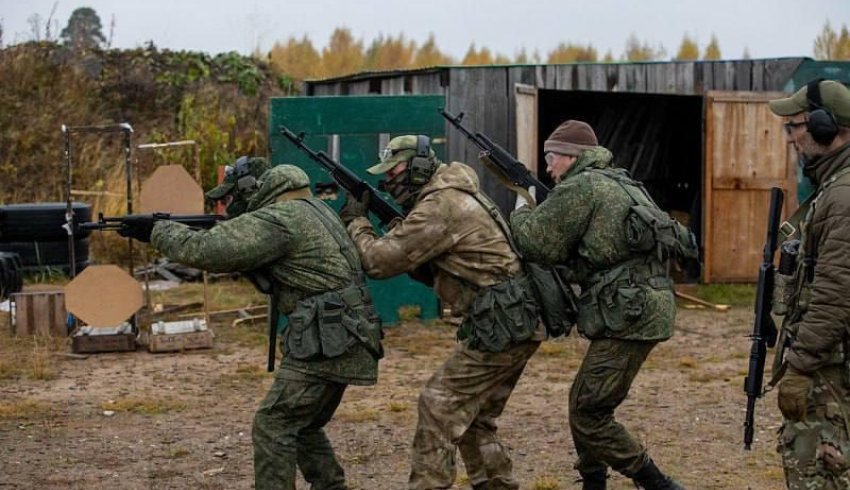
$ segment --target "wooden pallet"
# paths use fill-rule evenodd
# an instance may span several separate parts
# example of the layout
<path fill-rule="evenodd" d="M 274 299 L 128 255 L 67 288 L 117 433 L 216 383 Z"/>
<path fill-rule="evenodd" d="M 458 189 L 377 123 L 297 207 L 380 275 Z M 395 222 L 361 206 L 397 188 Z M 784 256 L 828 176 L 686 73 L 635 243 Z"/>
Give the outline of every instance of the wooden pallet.
<path fill-rule="evenodd" d="M 54 289 L 52 290 L 30 290 L 12 294 L 11 298 L 14 314 L 14 321 L 10 323 L 12 336 L 67 336 L 67 313 L 65 307 L 64 291 Z"/>

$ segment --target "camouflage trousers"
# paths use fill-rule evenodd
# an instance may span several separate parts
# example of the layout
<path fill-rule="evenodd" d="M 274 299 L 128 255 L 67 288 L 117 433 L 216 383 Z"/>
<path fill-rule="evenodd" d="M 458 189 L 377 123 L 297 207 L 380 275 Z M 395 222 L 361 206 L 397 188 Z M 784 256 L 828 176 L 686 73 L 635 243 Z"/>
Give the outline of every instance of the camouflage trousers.
<path fill-rule="evenodd" d="M 278 370 L 271 388 L 255 414 L 252 433 L 254 452 L 255 486 L 256 490 L 295 490 L 296 466 L 301 470 L 302 474 L 313 490 L 346 490 L 344 473 L 324 432 L 323 428 L 330 420 L 340 403 L 347 385 L 326 381 L 291 371 Z"/>
<path fill-rule="evenodd" d="M 609 339 L 592 340 L 570 391 L 569 422 L 578 458 L 574 468 L 584 473 L 603 471 L 609 467 L 627 476 L 634 475 L 648 460 L 646 450 L 625 428 L 614 419 L 614 412 L 627 396 L 634 379 L 656 342 Z"/>
<path fill-rule="evenodd" d="M 816 373 L 814 387 L 808 403 L 806 419 L 797 422 L 786 420 L 780 430 L 780 434 L 777 448 L 781 455 L 788 489 L 793 490 L 850 490 L 850 479 L 848 459 L 850 455 L 850 438 L 848 438 L 847 416 L 850 412 L 850 393 L 842 378 L 840 365 L 822 369 Z"/>
<path fill-rule="evenodd" d="M 449 489 L 456 479 L 456 453 L 459 448 L 467 470 L 470 483 L 474 489 L 499 490 L 520 488 L 512 476 L 512 463 L 506 447 L 502 445 L 496 435 L 496 420 L 501 414 L 528 360 L 539 347 L 540 341 L 530 341 L 513 345 L 504 352 L 497 353 L 483 352 L 468 348 L 465 343 L 459 345 L 451 356 L 429 380 L 420 393 L 418 405 L 418 421 L 412 448 L 409 490 Z"/>

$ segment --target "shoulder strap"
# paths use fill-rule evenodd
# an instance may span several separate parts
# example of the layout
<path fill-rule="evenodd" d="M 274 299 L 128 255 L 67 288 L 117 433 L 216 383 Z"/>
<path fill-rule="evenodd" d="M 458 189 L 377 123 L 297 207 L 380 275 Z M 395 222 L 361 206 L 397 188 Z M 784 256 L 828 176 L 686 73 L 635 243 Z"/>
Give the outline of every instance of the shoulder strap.
<path fill-rule="evenodd" d="M 616 182 L 628 195 L 632 200 L 634 204 L 639 205 L 643 204 L 640 199 L 641 197 L 647 200 L 656 207 L 658 207 L 641 182 L 635 180 L 626 175 L 611 169 L 604 169 L 592 168 L 587 171 L 604 176 Z"/>
<path fill-rule="evenodd" d="M 362 268 L 358 254 L 354 251 L 349 238 L 338 219 L 329 206 L 322 201 L 313 198 L 297 200 L 307 203 L 322 223 L 325 228 L 337 242 L 341 252 L 347 261 L 352 270 L 356 272 L 360 272 Z"/>
<path fill-rule="evenodd" d="M 520 261 L 523 261 L 523 256 L 516 245 L 513 239 L 509 224 L 507 222 L 496 205 L 486 196 L 480 192 L 476 192 L 474 193 L 470 193 L 484 208 L 495 222 L 502 232 L 512 250 L 517 256 Z"/>

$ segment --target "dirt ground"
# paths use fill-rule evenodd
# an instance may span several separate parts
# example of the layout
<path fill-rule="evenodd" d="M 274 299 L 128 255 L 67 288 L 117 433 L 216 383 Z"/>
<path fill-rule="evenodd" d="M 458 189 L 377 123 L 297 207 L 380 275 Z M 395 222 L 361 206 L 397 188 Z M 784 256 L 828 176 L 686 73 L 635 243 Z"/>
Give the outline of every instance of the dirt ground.
<path fill-rule="evenodd" d="M 0 488 L 243 489 L 253 488 L 251 424 L 254 411 L 272 380 L 265 372 L 265 337 L 263 324 L 231 326 L 232 317 L 213 322 L 217 343 L 213 350 L 154 355 L 144 351 L 92 355 L 85 359 L 68 358 L 67 340 L 15 339 L 8 336 L 8 319 L 4 313 L 0 317 L 0 469 Z M 751 307 L 741 305 L 724 312 L 680 308 L 675 337 L 654 350 L 617 415 L 619 420 L 644 442 L 654 460 L 689 489 L 782 489 L 782 470 L 774 446 L 780 420 L 773 392 L 758 404 L 756 441 L 751 452 L 741 449 L 745 399 L 742 389 L 750 342 L 745 336 L 751 328 Z M 413 321 L 387 331 L 386 358 L 382 360 L 379 383 L 374 387 L 350 387 L 328 431 L 353 489 L 399 490 L 406 486 L 409 448 L 416 420 L 417 390 L 454 347 L 454 327 L 439 322 L 423 323 Z M 512 451 L 515 474 L 525 490 L 579 489 L 572 465 L 576 459 L 567 423 L 567 394 L 588 342 L 575 336 L 545 343 L 529 364 L 500 421 L 500 435 Z M 222 284 L 213 289 L 212 302 L 219 308 L 245 303 L 247 292 L 242 284 Z M 634 488 L 628 480 L 614 475 L 610 489 Z M 469 488 L 461 466 L 455 488 Z M 187 298 L 197 293 L 197 287 L 182 291 Z"/>

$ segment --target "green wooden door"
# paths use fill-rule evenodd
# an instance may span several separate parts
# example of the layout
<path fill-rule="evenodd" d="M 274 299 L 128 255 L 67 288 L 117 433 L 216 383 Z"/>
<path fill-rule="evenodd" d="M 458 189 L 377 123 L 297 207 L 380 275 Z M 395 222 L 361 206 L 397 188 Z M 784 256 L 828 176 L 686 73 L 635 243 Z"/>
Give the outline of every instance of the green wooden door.
<path fill-rule="evenodd" d="M 288 97 L 271 99 L 269 123 L 269 141 L 270 161 L 274 165 L 287 163 L 297 165 L 307 172 L 315 189 L 326 189 L 332 187 L 332 179 L 321 167 L 310 159 L 279 133 L 279 126 L 284 125 L 295 133 L 306 132 L 305 143 L 316 151 L 322 150 L 376 186 L 379 178 L 366 173 L 365 169 L 377 162 L 380 149 L 390 138 L 402 134 L 424 134 L 431 137 L 432 147 L 441 160 L 445 154 L 444 122 L 437 110 L 445 105 L 444 96 L 332 96 L 328 97 Z M 404 275 L 386 280 L 370 280 L 370 287 L 378 312 L 387 326 L 399 322 L 399 309 L 405 307 L 420 307 L 422 319 L 436 318 L 439 314 L 438 302 L 432 290 Z M 337 210 L 344 200 L 342 191 L 319 194 Z"/>

